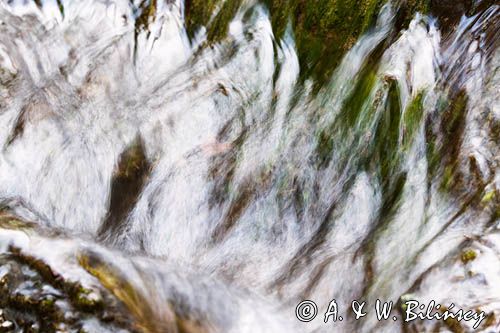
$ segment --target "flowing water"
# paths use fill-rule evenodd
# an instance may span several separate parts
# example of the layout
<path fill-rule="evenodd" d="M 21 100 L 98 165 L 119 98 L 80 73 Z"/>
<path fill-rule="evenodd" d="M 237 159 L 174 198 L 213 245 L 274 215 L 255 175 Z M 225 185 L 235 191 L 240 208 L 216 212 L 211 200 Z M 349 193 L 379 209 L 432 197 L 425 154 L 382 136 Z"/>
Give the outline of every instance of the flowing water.
<path fill-rule="evenodd" d="M 455 303 L 459 308 L 485 311 L 488 317 L 478 331 L 498 333 L 500 312 L 500 56 L 499 43 L 500 6 L 492 4 L 459 16 L 455 24 L 445 29 L 435 14 L 414 12 L 403 27 L 398 21 L 400 2 L 387 3 L 380 7 L 373 23 L 332 66 L 325 81 L 306 74 L 297 43 L 298 37 L 290 22 L 278 36 L 267 4 L 249 0 L 240 2 L 222 38 L 210 39 L 210 28 L 222 6 L 214 7 L 210 22 L 191 33 L 185 24 L 189 0 L 154 1 L 154 6 L 112 0 L 51 1 L 3 1 L 0 5 L 0 196 L 3 216 L 29 222 L 29 228 L 4 224 L 0 231 L 0 248 L 5 256 L 15 250 L 42 261 L 65 279 L 94 290 L 96 298 L 112 295 L 121 301 L 133 323 L 120 326 L 86 314 L 78 325 L 88 332 L 379 332 L 470 331 L 473 323 L 421 322 L 405 325 L 402 320 L 378 321 L 373 314 L 357 321 L 348 312 L 352 300 L 365 300 L 370 308 L 377 299 L 397 302 L 408 295 L 422 302 Z M 295 306 L 304 299 L 314 300 L 320 309 L 318 317 L 307 324 L 295 318 Z M 323 314 L 332 298 L 338 302 L 344 321 L 325 324 Z M 150 17 L 142 15 L 147 9 L 155 12 Z M 3 265 L 0 277 L 8 273 Z"/>

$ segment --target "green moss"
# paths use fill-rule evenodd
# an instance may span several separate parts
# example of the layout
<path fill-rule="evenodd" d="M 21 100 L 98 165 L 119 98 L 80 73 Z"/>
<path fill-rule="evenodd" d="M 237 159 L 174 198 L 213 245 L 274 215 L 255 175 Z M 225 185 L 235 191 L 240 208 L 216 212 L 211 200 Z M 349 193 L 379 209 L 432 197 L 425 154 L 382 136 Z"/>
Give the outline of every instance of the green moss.
<path fill-rule="evenodd" d="M 442 115 L 441 125 L 440 127 L 442 138 L 441 144 L 438 148 L 439 154 L 443 168 L 440 190 L 447 192 L 459 187 L 461 180 L 458 173 L 459 169 L 459 154 L 462 141 L 462 136 L 465 124 L 468 99 L 465 91 L 460 91 L 450 97 L 444 108 Z"/>
<path fill-rule="evenodd" d="M 208 24 L 210 19 L 214 13 L 216 8 L 221 2 L 221 0 L 187 0 L 185 3 L 185 22 L 187 31 L 189 36 L 192 38 L 197 29 Z"/>
<path fill-rule="evenodd" d="M 455 168 L 451 165 L 449 165 L 445 167 L 445 168 L 442 176 L 440 188 L 442 190 L 447 191 L 451 190 L 452 187 L 454 183 Z"/>
<path fill-rule="evenodd" d="M 156 15 L 157 8 L 157 4 L 156 0 L 143 0 L 139 5 L 139 6 L 134 8 L 133 12 L 136 17 L 135 23 L 134 46 L 134 62 L 137 54 L 137 43 L 139 34 L 143 31 L 147 31 L 148 38 L 150 34 L 149 28 L 149 24 L 155 19 Z"/>
<path fill-rule="evenodd" d="M 155 19 L 157 8 L 157 4 L 156 0 L 143 0 L 135 10 L 134 13 L 137 17 L 135 22 L 136 34 L 143 30 L 148 30 L 150 22 Z"/>
<path fill-rule="evenodd" d="M 448 135 L 454 135 L 463 120 L 467 105 L 468 100 L 466 92 L 462 91 L 454 98 L 450 102 L 449 107 L 445 113 L 444 122 L 444 129 Z"/>
<path fill-rule="evenodd" d="M 41 311 L 48 313 L 54 312 L 55 308 L 55 300 L 53 299 L 46 298 L 41 301 L 40 304 Z"/>
<path fill-rule="evenodd" d="M 361 78 L 356 84 L 353 92 L 345 102 L 340 119 L 345 122 L 346 127 L 349 128 L 355 127 L 366 111 L 372 110 L 371 106 L 366 104 L 370 102 L 369 98 L 378 80 L 377 72 L 378 66 L 369 64 L 366 71 L 362 74 Z M 372 111 L 368 115 L 373 116 Z"/>
<path fill-rule="evenodd" d="M 291 22 L 296 42 L 303 78 L 313 77 L 320 87 L 329 80 L 333 72 L 346 52 L 351 48 L 361 35 L 374 26 L 381 8 L 387 2 L 383 0 L 331 0 L 317 1 L 295 0 L 265 0 L 264 2 L 270 10 L 273 30 L 277 39 L 282 38 L 288 22 Z M 400 9 L 398 13 L 399 19 L 398 29 L 405 28 L 416 11 L 426 12 L 428 7 L 428 0 L 412 0 L 399 2 Z"/>
<path fill-rule="evenodd" d="M 150 308 L 149 303 L 137 289 L 126 280 L 117 270 L 103 262 L 98 256 L 95 256 L 91 253 L 85 254 L 81 253 L 78 258 L 80 265 L 88 272 L 99 280 L 103 286 L 125 305 L 139 325 L 142 331 L 147 332 L 158 332 L 157 322 L 154 319 L 154 311 Z"/>
<path fill-rule="evenodd" d="M 401 153 L 399 147 L 399 136 L 401 113 L 400 91 L 396 80 L 390 80 L 389 86 L 388 96 L 385 109 L 380 121 L 376 137 L 376 153 L 380 175 L 383 192 L 383 214 L 382 219 L 388 220 L 397 205 L 399 199 L 402 194 L 404 186 L 406 182 L 406 175 L 398 172 L 398 168 L 401 160 Z"/>
<path fill-rule="evenodd" d="M 318 155 L 319 165 L 325 166 L 330 160 L 334 147 L 334 140 L 333 136 L 330 132 L 328 128 L 320 132 L 318 137 L 316 150 Z"/>
<path fill-rule="evenodd" d="M 344 0 L 327 0 L 319 2 L 303 1 L 294 1 L 295 7 L 289 10 L 294 13 L 291 18 L 303 78 L 313 78 L 316 83 L 316 87 L 321 87 L 324 83 L 329 81 L 335 69 L 342 59 L 344 55 L 355 43 L 361 34 L 374 24 L 379 8 L 386 1 L 378 0 L 364 0 L 360 1 Z M 280 28 L 279 33 L 284 28 Z"/>
<path fill-rule="evenodd" d="M 477 252 L 471 249 L 469 249 L 462 252 L 461 257 L 461 261 L 465 264 L 466 264 L 476 259 L 477 257 Z"/>
<path fill-rule="evenodd" d="M 400 306 L 400 310 L 403 314 L 407 309 L 407 302 L 416 300 L 416 299 L 415 295 L 411 294 L 406 294 L 401 296 L 399 302 Z"/>
<path fill-rule="evenodd" d="M 60 290 L 67 294 L 73 306 L 79 310 L 86 312 L 94 313 L 99 311 L 103 308 L 103 303 L 101 297 L 94 297 L 97 295 L 91 290 L 83 287 L 80 283 L 66 280 L 58 274 L 52 270 L 52 268 L 41 260 L 27 255 L 23 254 L 20 249 L 11 246 L 10 252 L 15 256 L 17 260 L 27 265 L 38 273 L 44 280 L 55 288 Z"/>
<path fill-rule="evenodd" d="M 94 292 L 79 285 L 78 285 L 72 293 L 71 299 L 74 306 L 78 309 L 86 312 L 95 313 L 103 308 L 103 300 Z"/>
<path fill-rule="evenodd" d="M 223 4 L 220 10 L 207 30 L 207 40 L 214 42 L 219 41 L 227 35 L 228 30 L 230 22 L 232 21 L 241 5 L 242 0 L 226 0 Z"/>
<path fill-rule="evenodd" d="M 296 45 L 303 79 L 310 78 L 314 79 L 316 91 L 326 82 L 330 80 L 332 74 L 346 52 L 352 47 L 359 37 L 373 26 L 380 10 L 387 0 L 331 0 L 317 1 L 295 0 L 261 0 L 263 4 L 269 9 L 271 22 L 276 40 L 282 39 L 290 22 L 296 41 Z M 186 25 L 189 36 L 193 36 L 194 32 L 202 26 L 207 26 L 208 42 L 216 42 L 221 40 L 226 34 L 230 22 L 241 5 L 241 0 L 192 0 L 186 2 Z M 426 11 L 428 0 L 400 1 L 399 20 L 399 28 L 403 28 L 413 16 L 416 11 Z M 217 7 L 221 9 L 215 14 Z"/>
<path fill-rule="evenodd" d="M 439 165 L 440 159 L 441 161 L 441 157 L 439 154 L 435 136 L 431 135 L 427 135 L 426 140 L 426 158 L 427 156 L 429 174 L 431 178 L 435 175 L 435 172 Z"/>
<path fill-rule="evenodd" d="M 46 281 L 53 286 L 58 289 L 64 289 L 64 283 L 63 279 L 51 269 L 52 268 L 41 260 L 25 254 L 21 250 L 21 249 L 13 246 L 9 246 L 9 251 L 16 259 L 18 261 L 28 266 L 38 273 Z"/>
<path fill-rule="evenodd" d="M 203 26 L 207 29 L 207 40 L 211 43 L 221 41 L 227 34 L 229 25 L 235 16 L 242 3 L 242 0 L 191 0 L 186 2 L 185 14 L 186 22 L 186 29 L 189 36 L 193 37 L 196 31 Z"/>
<path fill-rule="evenodd" d="M 377 74 L 378 64 L 375 59 L 379 58 L 374 55 L 363 67 L 355 81 L 356 83 L 352 91 L 343 104 L 340 113 L 331 124 L 326 124 L 318 131 L 317 138 L 317 146 L 316 150 L 318 158 L 318 163 L 320 167 L 326 166 L 331 159 L 335 146 L 335 142 L 340 142 L 343 147 L 345 147 L 345 140 L 355 135 L 369 131 L 368 125 L 372 122 L 375 112 L 373 103 L 367 102 L 378 80 Z M 338 140 L 340 136 L 343 140 Z"/>
<path fill-rule="evenodd" d="M 409 24 L 414 17 L 417 12 L 424 14 L 426 14 L 430 11 L 431 5 L 431 0 L 405 0 L 403 1 L 399 1 L 400 7 L 397 13 L 396 18 L 396 27 L 398 30 L 405 29 Z"/>
<path fill-rule="evenodd" d="M 496 191 L 495 190 L 491 190 L 491 191 L 486 192 L 481 201 L 481 203 L 486 204 L 490 202 L 494 199 L 496 195 Z"/>
<path fill-rule="evenodd" d="M 128 312 L 103 289 L 90 289 L 82 287 L 78 282 L 71 281 L 54 273 L 51 268 L 40 260 L 23 253 L 17 248 L 11 246 L 8 251 L 0 256 L 0 265 L 5 269 L 0 280 L 0 307 L 3 311 L 2 317 L 13 322 L 20 332 L 55 332 L 64 327 L 64 331 L 77 332 L 82 326 L 83 322 L 91 318 L 97 320 L 104 326 L 110 327 L 110 332 L 122 327 L 137 333 Z M 106 296 L 101 298 L 101 291 Z M 53 288 L 46 288 L 48 284 Z"/>
<path fill-rule="evenodd" d="M 1 212 L 0 215 L 0 228 L 8 229 L 13 230 L 30 230 L 36 227 L 34 223 L 26 222 L 9 215 L 1 215 Z"/>
<path fill-rule="evenodd" d="M 415 98 L 411 101 L 409 105 L 405 111 L 403 119 L 403 148 L 408 149 L 412 142 L 415 134 L 421 123 L 424 109 L 423 110 L 424 92 L 419 92 Z"/>

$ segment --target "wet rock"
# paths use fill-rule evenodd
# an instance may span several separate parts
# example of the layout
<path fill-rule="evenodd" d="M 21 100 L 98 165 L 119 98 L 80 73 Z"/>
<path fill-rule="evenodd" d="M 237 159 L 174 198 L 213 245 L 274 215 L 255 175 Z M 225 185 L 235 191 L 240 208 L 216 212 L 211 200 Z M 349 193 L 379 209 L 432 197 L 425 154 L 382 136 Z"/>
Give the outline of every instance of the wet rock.
<path fill-rule="evenodd" d="M 478 1 L 468 0 L 430 0 L 430 12 L 433 16 L 437 17 L 441 28 L 446 33 L 453 29 L 460 20 L 463 15 L 470 16 L 482 11 L 495 4 L 495 1 L 487 0 Z"/>
<path fill-rule="evenodd" d="M 18 248 L 10 247 L 9 252 L 0 255 L 0 292 L 1 296 L 0 301 L 0 332 L 20 331 L 27 332 L 36 332 L 77 331 L 82 328 L 86 320 L 93 318 L 111 328 L 128 328 L 130 324 L 121 305 L 109 297 L 102 297 L 100 290 L 92 290 L 82 287 L 80 283 L 67 280 L 53 271 L 50 267 L 40 260 L 25 254 Z M 103 316 L 106 308 L 107 317 Z"/>
<path fill-rule="evenodd" d="M 317 2 L 313 1 L 295 0 L 288 1 L 278 0 L 265 0 L 263 2 L 269 10 L 274 35 L 277 41 L 283 38 L 290 23 L 294 35 L 301 68 L 301 75 L 303 79 L 312 77 L 317 83 L 317 88 L 328 80 L 346 52 L 353 46 L 358 38 L 375 24 L 379 12 L 385 2 L 381 0 L 344 1 L 330 0 Z M 230 0 L 226 1 L 214 0 L 207 1 L 197 0 L 188 0 L 186 4 L 186 24 L 189 36 L 193 36 L 198 29 L 204 25 L 207 29 L 207 37 L 209 42 L 220 42 L 227 34 L 229 24 L 242 4 L 242 0 Z M 422 0 L 398 1 L 397 29 L 400 30 L 406 26 L 417 11 L 426 12 L 427 8 L 427 2 Z"/>
<path fill-rule="evenodd" d="M 448 31 L 455 26 L 463 15 L 471 10 L 473 2 L 472 0 L 431 0 L 430 5 L 431 14 L 437 17 L 439 21 L 441 28 Z"/>
<path fill-rule="evenodd" d="M 124 304 L 130 312 L 141 331 L 148 332 L 175 331 L 173 324 L 175 316 L 166 305 L 165 309 L 169 315 L 164 318 L 155 318 L 154 314 L 155 312 L 149 305 L 149 303 L 140 292 L 133 287 L 121 273 L 106 264 L 97 254 L 90 252 L 80 254 L 79 261 L 81 266 L 94 276 Z"/>
<path fill-rule="evenodd" d="M 113 235 L 117 235 L 123 226 L 123 222 L 131 211 L 135 204 L 149 175 L 150 165 L 146 157 L 144 145 L 139 136 L 120 156 L 117 168 L 113 177 L 111 188 L 111 195 L 108 215 L 99 232 L 100 239 L 110 240 Z"/>
<path fill-rule="evenodd" d="M 45 333 L 60 332 L 135 332 L 158 333 L 168 332 L 199 333 L 209 332 L 206 323 L 197 317 L 192 318 L 190 313 L 178 310 L 167 300 L 161 309 L 151 307 L 152 301 L 126 276 L 126 272 L 106 261 L 99 252 L 81 249 L 64 253 L 65 267 L 53 267 L 42 258 L 14 245 L 9 245 L 0 254 L 0 332 L 41 332 Z M 42 238 L 49 242 L 54 237 L 71 237 L 51 234 L 47 236 L 42 232 L 42 236 L 38 233 L 39 229 L 35 224 L 30 224 L 12 215 L 0 215 L 0 232 L 6 231 L 6 236 L 16 230 L 24 231 L 25 226 L 30 225 L 29 237 Z M 70 278 L 63 273 L 68 271 L 81 273 Z"/>
<path fill-rule="evenodd" d="M 201 26 L 207 26 L 207 35 L 209 41 L 220 41 L 227 33 L 230 21 L 234 18 L 234 15 L 240 7 L 242 0 L 230 0 L 226 1 L 214 0 L 187 0 L 185 4 L 186 29 L 191 38 Z M 211 19 L 215 12 L 216 14 L 212 21 Z"/>
<path fill-rule="evenodd" d="M 3 213 L 0 209 L 0 228 L 12 230 L 29 230 L 33 229 L 36 225 L 33 223 L 27 222 L 19 219 L 14 216 L 4 212 Z"/>
<path fill-rule="evenodd" d="M 145 293 L 130 282 L 125 275 L 124 271 L 104 261 L 98 254 L 91 251 L 85 251 L 80 254 L 78 259 L 81 266 L 100 281 L 105 288 L 109 291 L 126 306 L 130 315 L 134 320 L 134 324 L 140 332 L 159 333 L 168 332 L 191 333 L 206 333 L 210 332 L 205 322 L 191 318 L 188 314 L 175 307 L 170 301 L 165 301 L 164 306 L 158 308 L 152 307 L 153 303 Z"/>

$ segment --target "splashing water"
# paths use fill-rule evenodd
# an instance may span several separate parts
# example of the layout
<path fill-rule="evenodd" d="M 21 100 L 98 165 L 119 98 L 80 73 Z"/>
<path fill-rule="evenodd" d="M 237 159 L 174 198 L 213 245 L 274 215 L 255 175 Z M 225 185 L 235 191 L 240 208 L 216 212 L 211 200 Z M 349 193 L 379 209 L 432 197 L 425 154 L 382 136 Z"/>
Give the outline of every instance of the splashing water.
<path fill-rule="evenodd" d="M 493 332 L 500 312 L 500 136 L 499 79 L 500 53 L 498 47 L 500 6 L 492 5 L 462 16 L 457 25 L 445 32 L 435 16 L 416 13 L 404 28 L 399 28 L 400 3 L 386 3 L 379 11 L 377 20 L 347 51 L 325 84 L 305 75 L 295 32 L 290 22 L 281 37 L 276 34 L 268 6 L 255 1 L 241 1 L 229 21 L 227 34 L 214 41 L 205 26 L 191 34 L 186 26 L 189 1 L 153 1 L 149 4 L 95 0 L 0 3 L 0 198 L 3 217 L 0 224 L 0 248 L 4 254 L 40 260 L 67 281 L 75 281 L 104 299 L 113 294 L 133 320 L 120 326 L 86 314 L 80 328 L 90 332 L 395 332 L 406 331 L 459 330 L 450 323 L 422 322 L 405 325 L 400 321 L 379 321 L 372 315 L 361 321 L 345 314 L 343 322 L 324 324 L 322 314 L 307 324 L 295 319 L 295 306 L 303 299 L 312 299 L 324 310 L 334 297 L 342 310 L 350 308 L 351 300 L 366 300 L 369 308 L 378 299 L 397 302 L 402 296 L 410 294 L 423 302 L 454 303 L 461 308 L 485 311 L 490 317 L 478 331 Z M 223 6 L 216 6 L 207 26 L 215 25 Z M 12 227 L 12 221 L 32 221 L 26 227 Z M 472 323 L 461 323 L 460 332 L 471 330 Z"/>

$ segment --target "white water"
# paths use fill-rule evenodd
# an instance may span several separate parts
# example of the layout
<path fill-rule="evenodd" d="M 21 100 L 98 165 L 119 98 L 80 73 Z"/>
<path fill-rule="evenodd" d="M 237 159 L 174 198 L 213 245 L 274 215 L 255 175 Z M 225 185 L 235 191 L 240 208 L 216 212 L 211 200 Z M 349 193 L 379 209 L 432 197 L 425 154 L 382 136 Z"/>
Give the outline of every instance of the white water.
<path fill-rule="evenodd" d="M 500 314 L 500 245 L 498 221 L 490 222 L 495 203 L 467 209 L 456 217 L 466 199 L 440 192 L 438 179 L 430 178 L 424 119 L 440 119 L 438 104 L 454 86 L 465 89 L 468 99 L 464 135 L 458 159 L 466 177 L 472 177 L 469 165 L 470 155 L 476 160 L 487 193 L 500 189 L 498 143 L 491 139 L 487 120 L 500 122 L 498 81 L 499 51 L 495 48 L 489 61 L 485 55 L 490 47 L 480 29 L 499 15 L 499 8 L 494 6 L 480 17 L 463 18 L 456 32 L 444 41 L 435 19 L 419 15 L 383 52 L 372 88 L 351 128 L 336 125 L 369 55 L 393 32 L 394 10 L 389 4 L 383 8 L 376 26 L 356 42 L 328 83 L 316 96 L 312 91 L 312 82 L 299 83 L 300 67 L 291 28 L 282 41 L 274 38 L 266 7 L 248 1 L 234 18 L 226 38 L 207 48 L 203 29 L 192 42 L 184 29 L 182 2 L 160 3 L 157 16 L 148 33 L 140 33 L 134 48 L 134 17 L 127 2 L 67 1 L 63 20 L 55 1 L 47 1 L 40 11 L 35 4 L 0 4 L 1 103 L 0 120 L 0 197 L 16 215 L 48 227 L 67 230 L 78 238 L 70 240 L 53 240 L 16 231 L 1 231 L 0 240 L 14 243 L 52 263 L 65 275 L 94 282 L 72 257 L 89 247 L 101 255 L 104 261 L 121 270 L 157 312 L 158 320 L 169 321 L 160 309 L 168 302 L 189 308 L 195 318 L 202 318 L 214 332 L 399 332 L 402 321 L 378 322 L 374 316 L 358 321 L 346 316 L 343 322 L 324 324 L 322 314 L 333 297 L 345 310 L 353 299 L 395 301 L 409 292 L 419 298 Z M 389 78 L 399 86 L 402 117 L 415 97 L 423 91 L 424 113 L 407 148 L 404 142 L 405 124 L 401 120 L 396 173 L 407 174 L 400 200 L 387 219 L 384 210 L 384 184 L 377 170 L 364 164 L 375 141 L 378 123 L 385 111 Z M 140 135 L 152 170 L 136 204 L 119 231 L 104 240 L 111 249 L 93 243 L 108 214 L 113 174 L 122 152 Z M 295 307 L 302 298 L 316 301 L 321 313 L 311 324 L 300 323 L 295 317 Z M 333 146 L 329 160 L 322 167 L 315 163 L 319 132 L 332 130 Z M 460 251 L 467 246 L 478 250 L 478 259 L 466 267 L 460 262 Z M 21 134 L 13 136 L 20 119 L 24 120 Z M 430 330 L 431 324 L 421 322 L 418 331 Z M 250 19 L 242 14 L 251 9 Z"/>

